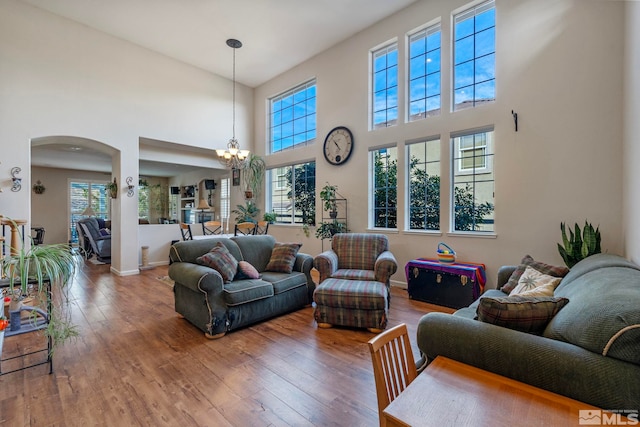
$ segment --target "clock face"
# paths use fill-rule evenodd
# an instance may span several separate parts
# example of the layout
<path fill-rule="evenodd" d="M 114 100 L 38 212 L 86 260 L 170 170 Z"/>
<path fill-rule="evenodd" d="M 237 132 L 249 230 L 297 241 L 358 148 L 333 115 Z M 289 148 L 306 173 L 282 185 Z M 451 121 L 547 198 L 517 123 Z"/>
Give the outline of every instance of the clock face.
<path fill-rule="evenodd" d="M 348 128 L 340 126 L 335 128 L 328 133 L 324 143 L 324 156 L 329 163 L 336 165 L 341 165 L 347 161 L 352 151 L 353 145 L 353 136 L 351 132 Z"/>

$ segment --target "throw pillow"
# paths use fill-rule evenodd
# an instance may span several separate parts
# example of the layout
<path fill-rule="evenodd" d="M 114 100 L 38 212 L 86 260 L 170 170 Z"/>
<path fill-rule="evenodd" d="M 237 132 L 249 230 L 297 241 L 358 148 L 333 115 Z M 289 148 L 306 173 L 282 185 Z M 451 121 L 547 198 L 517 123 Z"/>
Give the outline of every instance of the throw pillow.
<path fill-rule="evenodd" d="M 517 285 L 520 278 L 528 266 L 544 274 L 562 278 L 569 272 L 569 269 L 563 266 L 553 266 L 539 261 L 535 261 L 530 255 L 526 255 L 522 260 L 521 263 L 512 274 L 507 282 L 500 290 L 508 294 L 510 294 Z"/>
<path fill-rule="evenodd" d="M 207 253 L 196 259 L 197 264 L 205 265 L 216 270 L 221 275 L 223 280 L 225 283 L 230 282 L 233 280 L 238 267 L 238 262 L 235 257 L 231 254 L 223 243 L 217 242 L 215 246 Z"/>
<path fill-rule="evenodd" d="M 260 275 L 256 268 L 247 261 L 238 261 L 238 269 L 235 277 L 237 280 L 252 279 L 259 279 Z"/>
<path fill-rule="evenodd" d="M 269 262 L 266 267 L 266 271 L 289 273 L 292 272 L 298 250 L 303 245 L 300 243 L 275 243 Z"/>
<path fill-rule="evenodd" d="M 530 267 L 526 267 L 525 271 L 518 281 L 518 285 L 512 290 L 509 296 L 553 296 L 555 288 L 559 285 L 561 278 L 551 276 L 542 273 Z"/>
<path fill-rule="evenodd" d="M 509 296 L 503 298 L 481 297 L 477 309 L 478 320 L 488 323 L 527 333 L 542 334 L 549 321 L 570 301 L 566 298 Z"/>
<path fill-rule="evenodd" d="M 110 234 L 110 230 L 106 228 L 101 228 L 99 231 L 100 236 L 109 236 Z"/>

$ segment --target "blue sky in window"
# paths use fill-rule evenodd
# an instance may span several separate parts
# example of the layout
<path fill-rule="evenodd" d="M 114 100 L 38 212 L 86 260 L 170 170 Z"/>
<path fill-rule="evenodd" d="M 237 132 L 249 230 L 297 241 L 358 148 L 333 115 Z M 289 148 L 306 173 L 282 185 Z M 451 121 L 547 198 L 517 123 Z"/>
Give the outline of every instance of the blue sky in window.
<path fill-rule="evenodd" d="M 409 112 L 410 116 L 414 116 L 422 114 L 428 111 L 440 110 L 440 100 L 441 86 L 440 82 L 441 52 L 440 48 L 441 38 L 441 32 L 432 28 L 420 34 L 414 35 L 410 43 L 409 84 Z M 431 32 L 430 36 L 426 36 L 427 32 Z"/>
<path fill-rule="evenodd" d="M 314 84 L 308 87 L 300 89 L 272 102 L 271 127 L 271 140 L 272 152 L 276 152 L 307 141 L 316 137 L 316 86 Z"/>
<path fill-rule="evenodd" d="M 457 105 L 465 102 L 482 100 L 495 99 L 495 7 L 455 24 L 454 64 L 454 104 Z"/>
<path fill-rule="evenodd" d="M 398 103 L 397 85 L 398 73 L 397 68 L 398 54 L 396 46 L 393 46 L 386 49 L 386 53 L 378 53 L 374 54 L 374 77 L 373 86 L 374 94 L 373 105 L 373 119 L 374 125 L 384 123 L 397 119 L 397 101 Z"/>

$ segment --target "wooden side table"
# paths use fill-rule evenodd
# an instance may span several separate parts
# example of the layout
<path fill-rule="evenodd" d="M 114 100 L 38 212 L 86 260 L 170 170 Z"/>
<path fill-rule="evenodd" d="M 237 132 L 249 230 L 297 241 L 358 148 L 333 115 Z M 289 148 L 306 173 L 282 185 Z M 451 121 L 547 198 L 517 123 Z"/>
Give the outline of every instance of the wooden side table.
<path fill-rule="evenodd" d="M 598 408 L 569 398 L 443 357 L 439 356 L 382 412 L 387 427 L 428 426 L 505 426 L 528 425 L 568 426 L 580 425 L 580 411 L 600 412 Z M 624 422 L 626 417 L 615 414 L 609 414 Z"/>

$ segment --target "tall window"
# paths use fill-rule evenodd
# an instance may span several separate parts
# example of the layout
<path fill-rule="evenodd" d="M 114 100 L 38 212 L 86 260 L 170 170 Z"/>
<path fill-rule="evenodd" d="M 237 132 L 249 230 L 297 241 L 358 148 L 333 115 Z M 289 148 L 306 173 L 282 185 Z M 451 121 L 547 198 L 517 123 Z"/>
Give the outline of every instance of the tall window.
<path fill-rule="evenodd" d="M 98 218 L 109 219 L 109 206 L 106 187 L 107 182 L 83 181 L 69 181 L 69 208 L 70 216 L 69 220 L 70 234 L 70 240 L 75 243 L 79 242 L 76 227 L 77 221 L 88 216 L 94 216 Z M 87 207 L 91 207 L 90 211 Z"/>
<path fill-rule="evenodd" d="M 269 192 L 267 204 L 267 211 L 276 213 L 278 223 L 300 224 L 315 225 L 315 161 L 307 163 L 275 168 L 267 171 L 267 178 L 269 185 Z"/>
<path fill-rule="evenodd" d="M 495 100 L 495 2 L 491 0 L 460 13 L 454 16 L 454 111 L 472 107 Z"/>
<path fill-rule="evenodd" d="M 396 125 L 398 113 L 398 57 L 397 44 L 394 43 L 385 47 L 372 52 L 372 124 L 374 129 Z"/>
<path fill-rule="evenodd" d="M 270 151 L 274 153 L 304 144 L 316 138 L 316 81 L 312 80 L 275 97 L 270 99 Z"/>
<path fill-rule="evenodd" d="M 220 181 L 219 199 L 220 219 L 223 223 L 228 223 L 230 215 L 230 178 L 221 178 Z"/>
<path fill-rule="evenodd" d="M 410 144 L 407 148 L 409 169 L 408 179 L 409 197 L 409 230 L 440 230 L 440 139 L 434 139 Z"/>
<path fill-rule="evenodd" d="M 373 166 L 372 185 L 373 197 L 373 226 L 376 228 L 397 228 L 397 147 L 390 147 L 377 150 L 371 152 L 371 159 Z"/>
<path fill-rule="evenodd" d="M 145 183 L 138 186 L 138 217 L 150 220 L 150 187 Z"/>
<path fill-rule="evenodd" d="M 452 136 L 452 169 L 453 173 L 452 184 L 452 211 L 454 215 L 454 231 L 494 232 L 494 183 L 495 179 L 492 165 L 494 153 L 493 148 L 493 128 L 478 132 L 470 133 L 462 133 Z"/>
<path fill-rule="evenodd" d="M 440 24 L 436 24 L 409 37 L 409 121 L 419 120 L 429 116 L 439 115 L 441 106 L 441 35 Z"/>

